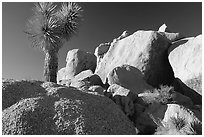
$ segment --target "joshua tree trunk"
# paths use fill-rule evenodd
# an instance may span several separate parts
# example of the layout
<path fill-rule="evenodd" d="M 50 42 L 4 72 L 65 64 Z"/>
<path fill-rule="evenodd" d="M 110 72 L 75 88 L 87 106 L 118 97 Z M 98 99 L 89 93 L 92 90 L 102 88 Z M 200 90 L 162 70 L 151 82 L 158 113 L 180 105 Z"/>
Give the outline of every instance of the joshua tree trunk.
<path fill-rule="evenodd" d="M 57 79 L 58 63 L 58 59 L 57 52 L 55 51 L 49 51 L 45 53 L 45 57 L 44 72 L 44 77 L 45 81 L 50 82 L 52 82 L 57 83 Z"/>

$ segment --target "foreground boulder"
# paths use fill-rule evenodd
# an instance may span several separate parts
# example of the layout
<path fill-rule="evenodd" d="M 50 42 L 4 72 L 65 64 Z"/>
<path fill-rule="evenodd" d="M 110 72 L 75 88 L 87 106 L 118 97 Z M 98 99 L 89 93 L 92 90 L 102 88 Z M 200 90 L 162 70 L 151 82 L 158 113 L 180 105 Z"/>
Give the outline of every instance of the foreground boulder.
<path fill-rule="evenodd" d="M 108 74 L 108 85 L 117 84 L 128 89 L 130 89 L 134 90 L 134 93 L 137 94 L 143 92 L 143 91 L 148 89 L 152 89 L 152 86 L 148 85 L 143 79 L 143 76 L 141 72 L 136 68 L 132 66 L 128 65 L 123 65 L 115 68 Z"/>
<path fill-rule="evenodd" d="M 135 128 L 133 125 L 124 114 L 117 105 L 116 105 L 109 99 L 103 96 L 94 95 L 82 92 L 74 88 L 70 88 L 52 83 L 48 82 L 41 85 L 44 90 L 43 95 L 30 97 L 24 97 L 27 93 L 22 94 L 23 99 L 19 100 L 10 106 L 3 110 L 2 115 L 2 134 L 5 135 L 54 135 L 85 134 L 94 135 L 125 134 L 135 134 Z M 36 82 L 30 85 L 30 89 L 35 86 Z M 15 95 L 16 94 L 10 94 L 10 96 Z M 27 91 L 26 89 L 23 90 Z"/>
<path fill-rule="evenodd" d="M 169 40 L 168 40 L 158 32 L 152 31 L 138 31 L 133 34 L 118 41 L 111 45 L 108 51 L 98 65 L 96 69 L 95 73 L 99 75 L 104 83 L 105 83 L 106 78 L 110 71 L 112 71 L 115 67 L 126 64 L 130 65 L 135 67 L 141 71 L 143 75 L 143 79 L 149 84 L 156 87 L 162 84 L 167 84 L 167 85 L 171 83 L 174 77 L 173 71 L 168 61 L 167 49 L 168 49 L 170 42 Z"/>
<path fill-rule="evenodd" d="M 22 99 L 41 96 L 46 92 L 42 86 L 41 88 L 40 84 L 43 82 L 33 80 L 31 81 L 25 81 L 27 80 L 18 81 L 9 79 L 6 79 L 2 80 L 2 110 L 3 110 L 11 106 Z"/>
<path fill-rule="evenodd" d="M 95 71 L 96 65 L 97 60 L 95 55 L 92 54 L 78 49 L 72 49 L 74 50 L 70 50 L 67 54 L 66 63 L 67 61 L 66 67 L 59 70 L 58 75 L 58 81 L 62 79 L 69 79 L 83 71 L 86 70 L 90 69 L 93 73 Z"/>
<path fill-rule="evenodd" d="M 194 81 L 194 79 L 196 79 L 200 77 L 200 82 L 201 84 L 202 70 L 202 35 L 198 35 L 197 37 L 186 38 L 174 43 L 169 49 L 169 61 L 173 69 L 175 77 L 179 78 L 180 80 L 186 84 L 189 83 L 186 81 Z M 189 86 L 195 84 L 199 82 L 197 81 L 193 82 L 195 83 L 190 82 Z M 197 88 L 193 89 L 196 90 L 196 89 Z"/>

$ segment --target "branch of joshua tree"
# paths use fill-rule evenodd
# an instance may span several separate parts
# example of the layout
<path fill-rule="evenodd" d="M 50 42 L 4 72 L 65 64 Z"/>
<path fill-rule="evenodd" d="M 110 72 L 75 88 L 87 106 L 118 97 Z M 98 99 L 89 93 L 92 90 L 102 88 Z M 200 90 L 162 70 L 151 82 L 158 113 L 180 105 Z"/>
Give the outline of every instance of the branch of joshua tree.
<path fill-rule="evenodd" d="M 28 21 L 26 25 L 27 28 L 25 32 L 28 36 L 32 43 L 32 46 L 40 48 L 45 54 L 45 64 L 44 73 L 45 81 L 56 82 L 57 73 L 58 67 L 58 59 L 57 54 L 59 50 L 63 45 L 65 41 L 70 39 L 73 34 L 76 34 L 77 28 L 79 24 L 78 23 L 81 19 L 80 11 L 81 13 L 81 7 L 80 7 L 75 3 L 63 3 L 61 9 L 58 11 L 56 11 L 56 7 L 57 6 L 52 3 L 48 2 L 42 2 L 38 3 L 35 3 L 34 14 Z"/>
<path fill-rule="evenodd" d="M 51 2 L 38 2 L 33 4 L 35 5 L 35 6 L 33 10 L 35 15 L 37 16 L 40 15 L 41 17 L 41 15 L 48 18 L 54 15 L 55 14 L 57 5 L 55 5 Z"/>
<path fill-rule="evenodd" d="M 67 40 L 69 40 L 70 39 L 72 35 L 77 33 L 78 29 L 77 29 L 81 20 L 82 20 L 82 16 L 81 16 L 80 12 L 82 12 L 82 8 L 75 3 L 69 2 L 65 2 L 67 3 L 63 3 L 60 10 L 56 13 L 57 19 L 58 17 L 60 21 L 61 20 L 62 25 L 60 26 L 63 26 L 63 37 Z"/>
<path fill-rule="evenodd" d="M 55 10 L 56 6 L 51 3 L 36 3 L 35 6 L 34 10 L 35 14 L 29 19 L 26 25 L 27 29 L 25 32 L 28 34 L 28 38 L 32 41 L 32 46 L 41 48 L 43 50 L 48 50 L 51 48 L 55 48 L 56 52 L 57 51 L 62 47 L 65 40 L 69 40 L 70 39 L 72 35 L 77 33 L 79 24 L 78 22 L 80 22 L 81 18 L 80 12 L 82 11 L 80 7 L 75 3 L 68 2 L 70 3 L 63 3 L 61 9 L 58 11 Z M 52 47 L 44 45 L 45 38 L 48 42 L 52 43 Z"/>

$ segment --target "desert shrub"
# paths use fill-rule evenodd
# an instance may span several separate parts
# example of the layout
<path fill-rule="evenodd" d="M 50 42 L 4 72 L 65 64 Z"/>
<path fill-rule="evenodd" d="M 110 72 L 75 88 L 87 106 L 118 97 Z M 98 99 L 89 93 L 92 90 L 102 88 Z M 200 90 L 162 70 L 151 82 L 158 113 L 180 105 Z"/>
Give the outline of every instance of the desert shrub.
<path fill-rule="evenodd" d="M 149 104 L 151 103 L 158 102 L 163 104 L 167 104 L 168 103 L 173 102 L 173 98 L 174 88 L 170 86 L 162 85 L 161 85 L 159 89 L 148 90 L 144 92 L 142 97 L 145 102 Z"/>
<path fill-rule="evenodd" d="M 180 130 L 181 129 L 188 123 L 186 121 L 185 118 L 179 117 L 175 118 L 177 117 L 170 117 L 172 124 L 175 125 L 176 129 Z"/>
<path fill-rule="evenodd" d="M 157 128 L 155 134 L 158 135 L 190 135 L 197 134 L 193 127 L 193 125 L 188 123 L 186 119 L 182 117 L 178 116 L 176 117 L 170 117 L 170 119 L 166 122 L 165 122 L 160 119 L 157 121 L 154 120 L 156 119 L 152 120 L 157 124 Z"/>

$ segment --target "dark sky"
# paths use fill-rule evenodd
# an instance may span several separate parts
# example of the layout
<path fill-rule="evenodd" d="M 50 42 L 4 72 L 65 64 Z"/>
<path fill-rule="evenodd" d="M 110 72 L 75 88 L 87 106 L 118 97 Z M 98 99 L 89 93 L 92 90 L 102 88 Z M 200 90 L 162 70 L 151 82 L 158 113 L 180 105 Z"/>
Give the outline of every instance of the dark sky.
<path fill-rule="evenodd" d="M 59 52 L 59 69 L 66 66 L 66 55 L 69 50 L 76 48 L 91 52 L 94 52 L 95 48 L 101 43 L 105 42 L 109 42 L 120 35 L 125 29 L 132 33 L 138 30 L 157 30 L 164 22 L 172 32 L 179 32 L 186 36 L 196 36 L 202 33 L 202 3 L 195 3 L 189 2 L 175 3 L 163 2 L 165 3 L 152 2 L 154 3 L 147 2 L 143 3 L 135 2 L 97 2 L 95 3 L 91 2 L 79 3 L 79 4 L 83 9 L 83 21 L 79 29 L 78 35 L 73 37 L 70 41 L 65 44 L 63 48 Z M 32 11 L 33 3 L 29 2 L 10 3 L 3 2 L 2 7 L 2 78 L 27 79 L 35 79 L 42 80 L 43 76 L 44 54 L 37 49 L 32 48 L 29 41 L 23 31 L 25 27 L 26 20 L 32 15 Z"/>

